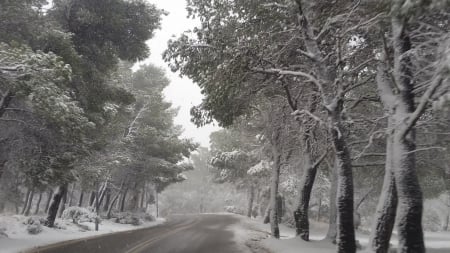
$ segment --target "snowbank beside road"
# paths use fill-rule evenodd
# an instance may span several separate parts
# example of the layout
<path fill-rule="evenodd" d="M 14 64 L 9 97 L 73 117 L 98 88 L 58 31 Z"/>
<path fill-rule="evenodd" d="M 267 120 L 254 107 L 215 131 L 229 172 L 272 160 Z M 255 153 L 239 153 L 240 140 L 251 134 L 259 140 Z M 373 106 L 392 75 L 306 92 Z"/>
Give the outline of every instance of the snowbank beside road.
<path fill-rule="evenodd" d="M 69 220 L 65 220 L 57 219 L 56 222 L 60 228 L 53 228 L 43 227 L 43 231 L 36 235 L 30 235 L 27 231 L 27 225 L 23 224 L 26 217 L 18 215 L 13 216 L 0 216 L 0 228 L 4 228 L 8 238 L 0 238 L 0 253 L 16 253 L 25 251 L 37 247 L 64 241 L 84 238 L 111 233 L 116 232 L 132 230 L 156 226 L 165 222 L 165 219 L 159 219 L 153 222 L 145 222 L 144 224 L 137 226 L 126 224 L 119 224 L 109 220 L 102 220 L 98 231 L 94 231 L 95 228 L 95 224 L 91 222 L 85 222 L 80 224 L 89 227 L 89 231 L 84 231 Z"/>
<path fill-rule="evenodd" d="M 231 228 L 235 234 L 237 241 L 244 243 L 255 252 L 280 253 L 298 253 L 300 248 L 304 253 L 332 253 L 336 252 L 335 246 L 329 241 L 324 240 L 328 228 L 327 224 L 315 222 L 311 221 L 310 242 L 306 242 L 295 236 L 295 230 L 280 224 L 280 240 L 270 238 L 270 225 L 262 223 L 261 219 L 250 219 L 239 215 L 241 223 Z M 427 248 L 427 252 L 432 253 L 446 253 L 450 252 L 450 232 L 425 232 L 425 243 Z M 367 234 L 357 233 L 357 239 L 362 246 L 366 247 L 369 240 Z M 394 246 L 398 244 L 395 232 L 391 241 Z"/>

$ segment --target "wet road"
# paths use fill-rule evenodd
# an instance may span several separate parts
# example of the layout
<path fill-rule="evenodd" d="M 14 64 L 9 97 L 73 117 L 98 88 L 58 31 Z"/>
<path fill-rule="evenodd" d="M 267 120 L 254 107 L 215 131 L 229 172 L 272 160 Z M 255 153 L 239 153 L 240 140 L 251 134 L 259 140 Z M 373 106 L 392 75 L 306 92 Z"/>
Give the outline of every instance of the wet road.
<path fill-rule="evenodd" d="M 124 232 L 84 239 L 66 242 L 38 248 L 26 253 L 240 253 L 239 247 L 233 240 L 233 232 L 226 229 L 228 226 L 239 221 L 237 218 L 230 215 L 185 215 L 171 217 L 167 223 L 156 227 Z"/>

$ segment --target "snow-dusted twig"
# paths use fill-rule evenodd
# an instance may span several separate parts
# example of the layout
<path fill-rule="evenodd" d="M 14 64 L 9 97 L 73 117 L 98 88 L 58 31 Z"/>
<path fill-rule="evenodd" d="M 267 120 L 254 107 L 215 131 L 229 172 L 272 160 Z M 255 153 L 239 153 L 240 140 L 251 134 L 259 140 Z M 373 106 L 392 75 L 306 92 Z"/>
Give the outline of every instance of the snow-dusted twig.
<path fill-rule="evenodd" d="M 316 85 L 320 85 L 320 83 L 318 79 L 317 79 L 312 75 L 302 71 L 298 71 L 286 70 L 275 68 L 270 68 L 266 69 L 262 68 L 253 68 L 252 70 L 256 72 L 270 74 L 274 74 L 284 76 L 282 75 L 294 76 L 298 76 L 306 78 L 309 82 L 312 82 L 316 84 Z"/>
<path fill-rule="evenodd" d="M 408 154 L 419 152 L 431 150 L 435 150 L 437 149 L 443 151 L 444 151 L 448 150 L 444 147 L 434 146 L 435 147 L 431 147 L 416 149 L 405 153 Z"/>
<path fill-rule="evenodd" d="M 307 115 L 313 119 L 314 120 L 320 123 L 320 124 L 325 125 L 325 122 L 317 116 L 310 112 L 311 111 L 305 110 L 298 110 L 294 111 L 291 115 L 296 116 L 302 116 L 306 114 Z"/>

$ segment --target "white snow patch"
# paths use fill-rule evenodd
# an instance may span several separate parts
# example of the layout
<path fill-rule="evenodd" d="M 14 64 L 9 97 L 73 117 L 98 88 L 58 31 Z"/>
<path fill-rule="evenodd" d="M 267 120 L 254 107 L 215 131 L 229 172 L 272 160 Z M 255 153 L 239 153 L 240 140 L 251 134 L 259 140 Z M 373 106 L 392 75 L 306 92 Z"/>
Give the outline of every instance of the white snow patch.
<path fill-rule="evenodd" d="M 109 220 L 103 220 L 99 226 L 99 231 L 94 231 L 95 227 L 95 224 L 91 222 L 85 222 L 81 224 L 89 227 L 90 231 L 83 231 L 69 220 L 57 219 L 56 223 L 64 229 L 50 228 L 43 226 L 43 231 L 36 235 L 27 234 L 26 227 L 22 222 L 28 217 L 20 216 L 21 215 L 8 216 L 0 215 L 0 228 L 4 228 L 8 238 L 0 238 L 0 253 L 15 253 L 24 251 L 32 248 L 69 240 L 84 238 L 111 233 L 116 232 L 138 229 L 156 226 L 164 223 L 165 219 L 160 218 L 153 222 L 145 222 L 143 225 L 137 226 L 126 224 L 119 224 Z"/>
<path fill-rule="evenodd" d="M 264 248 L 269 250 L 273 253 L 298 253 L 301 248 L 302 252 L 315 253 L 332 253 L 336 252 L 336 247 L 329 241 L 324 239 L 328 229 L 328 224 L 310 221 L 310 242 L 306 242 L 295 236 L 295 230 L 280 224 L 280 240 L 272 238 L 270 238 L 270 224 L 263 224 L 262 219 L 251 219 L 241 216 L 236 216 L 240 218 L 240 223 L 232 227 L 236 236 L 236 240 L 242 243 L 249 240 L 255 240 L 259 235 L 260 243 Z M 427 248 L 427 252 L 434 253 L 445 253 L 450 252 L 450 231 L 446 232 L 425 232 L 425 243 Z M 356 239 L 365 249 L 369 242 L 369 235 L 357 232 Z M 394 247 L 398 245 L 398 240 L 395 231 L 392 236 L 392 243 Z"/>

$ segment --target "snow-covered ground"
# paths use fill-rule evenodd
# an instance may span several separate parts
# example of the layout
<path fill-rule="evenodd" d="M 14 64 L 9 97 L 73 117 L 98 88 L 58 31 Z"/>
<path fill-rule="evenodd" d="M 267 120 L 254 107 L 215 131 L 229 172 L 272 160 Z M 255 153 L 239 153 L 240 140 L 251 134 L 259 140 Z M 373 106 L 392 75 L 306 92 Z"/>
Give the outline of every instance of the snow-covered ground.
<path fill-rule="evenodd" d="M 281 240 L 270 238 L 270 225 L 262 223 L 261 219 L 250 219 L 240 216 L 241 223 L 231 227 L 235 234 L 237 242 L 245 243 L 252 248 L 254 252 L 281 253 L 296 253 L 300 252 L 309 253 L 332 253 L 336 252 L 335 246 L 330 242 L 323 239 L 327 231 L 328 225 L 323 223 L 310 222 L 311 227 L 310 242 L 306 242 L 296 237 L 295 236 L 295 230 L 280 224 Z M 450 253 L 450 232 L 425 232 L 425 241 L 428 253 Z M 364 249 L 367 245 L 369 240 L 367 234 L 357 233 L 357 239 Z M 394 232 L 392 243 L 394 245 L 398 244 Z"/>
<path fill-rule="evenodd" d="M 61 229 L 44 227 L 42 232 L 36 235 L 29 235 L 26 229 L 28 227 L 22 223 L 26 220 L 26 217 L 18 215 L 12 216 L 0 216 L 0 228 L 5 228 L 8 238 L 0 238 L 0 253 L 18 253 L 35 247 L 42 246 L 63 241 L 78 239 L 111 233 L 155 226 L 164 223 L 165 219 L 159 219 L 153 222 L 145 222 L 144 224 L 137 226 L 126 224 L 121 224 L 115 223 L 109 220 L 102 220 L 98 231 L 94 231 L 95 224 L 90 222 L 85 222 L 81 224 L 89 227 L 89 231 L 84 231 L 69 220 L 65 220 L 57 219 L 56 223 L 61 227 Z"/>

